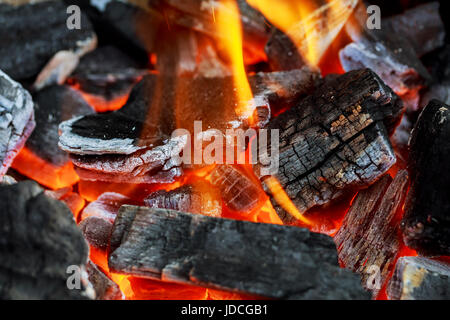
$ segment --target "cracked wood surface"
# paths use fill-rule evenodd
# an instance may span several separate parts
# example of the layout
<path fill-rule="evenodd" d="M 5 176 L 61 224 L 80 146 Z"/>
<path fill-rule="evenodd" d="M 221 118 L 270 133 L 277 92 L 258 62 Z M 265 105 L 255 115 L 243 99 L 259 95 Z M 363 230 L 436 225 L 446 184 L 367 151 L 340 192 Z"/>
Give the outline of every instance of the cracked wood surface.
<path fill-rule="evenodd" d="M 312 207 L 325 204 L 332 200 L 371 184 L 381 176 L 397 161 L 388 137 L 395 128 L 403 111 L 401 100 L 380 79 L 377 75 L 368 69 L 351 71 L 341 76 L 330 76 L 325 79 L 323 84 L 311 95 L 300 101 L 296 106 L 270 121 L 267 127 L 268 130 L 278 129 L 280 138 L 279 155 L 279 171 L 271 176 L 260 175 L 261 164 L 257 164 L 254 168 L 281 219 L 286 223 L 296 223 L 296 219 L 287 212 L 282 204 L 278 204 L 265 181 L 269 177 L 275 177 L 300 212 L 305 212 Z M 268 152 L 277 152 L 269 146 Z"/>
<path fill-rule="evenodd" d="M 297 299 L 360 299 L 367 298 L 367 294 L 360 286 L 358 277 L 348 270 L 342 269 L 338 266 L 335 246 L 331 238 L 325 235 L 313 233 L 306 229 L 294 227 L 255 223 L 190 214 L 164 209 L 124 206 L 120 210 L 112 231 L 109 265 L 111 271 L 119 273 L 171 282 L 176 282 L 254 294 L 274 298 Z"/>

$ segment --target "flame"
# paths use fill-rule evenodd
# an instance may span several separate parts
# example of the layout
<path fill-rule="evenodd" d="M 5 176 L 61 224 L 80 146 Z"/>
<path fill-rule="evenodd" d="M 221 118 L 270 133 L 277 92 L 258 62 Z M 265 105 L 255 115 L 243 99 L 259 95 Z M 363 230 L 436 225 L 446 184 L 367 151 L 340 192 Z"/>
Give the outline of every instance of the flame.
<path fill-rule="evenodd" d="M 275 200 L 283 209 L 293 216 L 298 220 L 302 222 L 308 226 L 312 225 L 311 221 L 304 216 L 297 208 L 293 203 L 279 182 L 275 177 L 271 176 L 264 180 L 264 182 L 269 189 Z"/>
<path fill-rule="evenodd" d="M 270 22 L 289 36 L 306 62 L 312 66 L 317 67 L 321 59 L 329 47 L 342 29 L 345 23 L 349 18 L 359 0 L 327 0 L 325 4 L 318 8 L 314 1 L 278 0 L 248 0 L 249 4 L 260 11 Z"/>
<path fill-rule="evenodd" d="M 242 28 L 240 18 L 239 8 L 234 0 L 224 0 L 215 15 L 216 28 L 219 35 L 221 36 L 222 40 L 219 45 L 223 46 L 225 54 L 230 62 L 235 86 L 236 88 L 237 101 L 239 101 L 236 107 L 236 112 L 239 117 L 251 117 L 253 110 L 251 107 L 250 102 L 253 97 L 252 92 L 247 77 L 244 65 Z"/>

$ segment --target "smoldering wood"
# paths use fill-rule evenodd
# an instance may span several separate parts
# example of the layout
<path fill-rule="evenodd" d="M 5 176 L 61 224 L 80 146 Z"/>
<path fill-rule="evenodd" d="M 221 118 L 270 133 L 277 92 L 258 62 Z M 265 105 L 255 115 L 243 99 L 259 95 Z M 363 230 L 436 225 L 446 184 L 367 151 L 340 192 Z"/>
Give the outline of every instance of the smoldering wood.
<path fill-rule="evenodd" d="M 291 109 L 272 119 L 266 129 L 279 129 L 279 149 L 273 150 L 269 144 L 268 153 L 279 151 L 279 170 L 270 176 L 262 174 L 260 163 L 254 166 L 255 173 L 261 180 L 265 191 L 271 198 L 272 204 L 282 220 L 286 223 L 297 223 L 296 219 L 283 208 L 283 204 L 278 204 L 265 181 L 268 177 L 276 178 L 294 205 L 303 213 L 314 206 L 320 206 L 351 192 L 366 187 L 374 182 L 386 172 L 395 162 L 396 158 L 388 137 L 394 130 L 403 112 L 401 100 L 382 81 L 377 75 L 368 69 L 363 69 L 336 76 L 327 77 L 322 85 L 311 95 L 303 99 Z"/>
<path fill-rule="evenodd" d="M 390 300 L 446 300 L 450 299 L 450 264 L 422 257 L 401 257 L 397 262 L 395 270 L 387 288 L 387 295 Z"/>
<path fill-rule="evenodd" d="M 14 158 L 23 146 L 35 127 L 33 104 L 31 96 L 21 85 L 13 80 L 6 74 L 0 70 L 0 165 L 0 179 L 4 175 L 12 163 Z"/>
<path fill-rule="evenodd" d="M 86 266 L 88 277 L 90 282 L 94 288 L 96 295 L 96 300 L 120 300 L 124 299 L 124 295 L 117 284 L 113 281 L 102 271 L 91 261 L 89 261 Z"/>
<path fill-rule="evenodd" d="M 66 165 L 70 161 L 67 153 L 58 148 L 59 135 L 58 132 L 58 127 L 61 122 L 69 120 L 75 117 L 95 113 L 92 109 L 78 92 L 67 86 L 57 86 L 59 85 L 46 88 L 38 92 L 33 95 L 35 115 L 36 127 L 24 146 L 36 155 L 47 162 L 59 167 Z"/>
<path fill-rule="evenodd" d="M 397 34 L 404 36 L 413 47 L 418 57 L 420 57 L 437 49 L 443 46 L 445 42 L 445 27 L 439 11 L 440 7 L 439 2 L 433 2 L 424 4 L 405 11 L 404 13 L 383 19 L 382 23 L 383 28 L 387 28 Z"/>
<path fill-rule="evenodd" d="M 108 221 L 113 223 L 116 217 L 118 211 L 121 206 L 125 204 L 137 204 L 135 201 L 121 194 L 112 192 L 105 192 L 99 196 L 96 200 L 92 202 L 84 208 L 81 217 L 81 221 L 89 217 L 97 217 Z"/>
<path fill-rule="evenodd" d="M 293 41 L 285 33 L 278 29 L 274 29 L 271 34 L 269 39 L 265 47 L 265 52 L 267 56 L 269 65 L 270 65 L 272 71 L 284 71 L 302 68 L 306 63 L 303 59 Z"/>
<path fill-rule="evenodd" d="M 101 114 L 76 118 L 62 123 L 60 127 L 61 133 L 59 147 L 72 154 L 71 158 L 79 174 L 83 179 L 119 182 L 148 183 L 172 182 L 184 172 L 179 163 L 171 160 L 181 152 L 187 142 L 184 137 L 170 138 L 172 132 L 179 127 L 194 133 L 194 120 L 201 120 L 203 129 L 212 128 L 225 130 L 229 125 L 239 123 L 245 128 L 248 124 L 245 119 L 240 119 L 232 106 L 237 104 L 232 77 L 218 78 L 194 78 L 194 79 L 163 77 L 148 75 L 135 86 L 126 105 L 120 110 L 107 114 Z M 255 96 L 254 101 L 248 102 L 256 109 L 261 108 L 280 109 L 293 104 L 295 100 L 312 91 L 318 81 L 318 74 L 305 67 L 304 69 L 277 73 L 259 73 L 249 78 Z M 261 124 L 267 123 L 267 119 L 258 119 Z M 262 114 L 270 118 L 270 111 Z"/>
<path fill-rule="evenodd" d="M 401 209 L 405 199 L 408 186 L 408 175 L 406 171 L 400 171 L 394 179 L 387 175 L 382 178 L 368 189 L 359 192 L 345 218 L 341 227 L 334 238 L 338 251 L 339 259 L 345 267 L 353 271 L 360 273 L 362 286 L 372 292 L 374 299 L 387 279 L 389 274 L 393 269 L 399 249 L 401 237 L 400 226 L 400 217 Z"/>
<path fill-rule="evenodd" d="M 201 214 L 201 194 L 195 190 L 195 188 L 191 185 L 185 185 L 181 187 L 170 191 L 160 190 L 152 193 L 144 199 L 144 203 L 147 207 L 158 208 L 170 209 L 180 211 L 192 213 Z"/>
<path fill-rule="evenodd" d="M 448 191 L 450 187 L 450 164 L 448 160 L 450 156 L 450 146 L 448 142 L 450 138 L 450 107 L 436 100 L 432 100 L 421 113 L 411 135 L 410 144 L 410 154 L 408 166 L 412 182 L 405 207 L 405 213 L 402 223 L 403 236 L 406 244 L 423 255 L 450 255 L 450 214 L 450 201 L 448 195 Z"/>
<path fill-rule="evenodd" d="M 81 17 L 81 29 L 70 30 L 67 26 L 67 6 L 61 1 L 47 1 L 16 6 L 0 3 L 0 23 L 2 27 L 0 31 L 0 37 L 2 44 L 0 51 L 0 68 L 15 80 L 29 79 L 35 77 L 52 57 L 59 52 L 65 50 L 81 55 L 94 48 L 96 44 L 96 36 L 89 20 L 82 12 Z"/>
<path fill-rule="evenodd" d="M 211 183 L 220 190 L 222 199 L 229 209 L 239 212 L 249 212 L 264 200 L 265 196 L 258 182 L 253 180 L 233 165 L 217 165 L 210 175 Z"/>
<path fill-rule="evenodd" d="M 106 101 L 110 101 L 116 98 L 129 94 L 134 84 L 140 80 L 148 71 L 136 61 L 115 47 L 111 46 L 97 48 L 97 49 L 85 55 L 80 61 L 77 67 L 68 80 L 69 83 L 74 85 L 82 91 L 102 98 Z"/>
<path fill-rule="evenodd" d="M 111 251 L 109 255 L 109 268 L 114 272 L 166 281 L 183 283 L 285 299 L 364 299 L 368 296 L 360 286 L 358 277 L 349 271 L 338 267 L 334 243 L 328 236 L 312 233 L 307 229 L 216 218 L 161 209 L 123 206 L 115 222 L 111 242 Z"/>
<path fill-rule="evenodd" d="M 47 197 L 37 183 L 29 181 L 25 181 L 8 186 L 0 185 L 0 204 L 1 208 L 0 225 L 0 297 L 4 299 L 83 299 L 95 297 L 86 279 L 82 277 L 81 288 L 77 290 L 70 290 L 67 285 L 68 277 L 74 272 L 67 274 L 68 266 L 74 266 L 83 271 L 88 259 L 88 247 L 80 231 L 75 224 L 72 214 L 68 208 L 60 201 Z"/>

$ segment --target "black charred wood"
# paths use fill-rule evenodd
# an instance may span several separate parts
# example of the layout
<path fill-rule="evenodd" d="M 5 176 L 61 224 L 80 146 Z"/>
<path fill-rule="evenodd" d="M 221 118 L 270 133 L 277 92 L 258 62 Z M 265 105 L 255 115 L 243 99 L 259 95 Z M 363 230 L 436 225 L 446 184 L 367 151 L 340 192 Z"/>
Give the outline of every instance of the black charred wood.
<path fill-rule="evenodd" d="M 72 30 L 67 27 L 68 14 L 66 5 L 61 1 L 47 1 L 30 4 L 26 4 L 15 6 L 3 3 L 0 4 L 0 40 L 2 44 L 0 51 L 0 68 L 16 80 L 28 79 L 35 77 L 52 57 L 59 51 L 70 51 L 80 55 L 94 48 L 96 44 L 96 36 L 89 20 L 83 13 L 81 17 L 81 28 Z"/>
<path fill-rule="evenodd" d="M 450 299 L 450 264 L 422 257 L 401 257 L 397 262 L 395 270 L 387 288 L 387 295 L 390 300 L 446 300 Z"/>
<path fill-rule="evenodd" d="M 152 193 L 144 199 L 144 204 L 148 207 L 169 209 L 179 211 L 192 213 L 201 214 L 202 204 L 201 194 L 195 190 L 195 188 L 191 185 L 186 185 L 179 188 L 170 191 L 160 190 Z"/>
<path fill-rule="evenodd" d="M 82 299 L 93 298 L 93 292 L 89 290 L 89 283 L 82 279 L 80 289 L 68 289 L 68 278 L 74 271 L 67 272 L 69 267 L 75 267 L 82 272 L 88 260 L 88 246 L 76 224 L 70 211 L 65 204 L 57 200 L 47 197 L 44 192 L 35 182 L 26 181 L 8 186 L 0 185 L 0 204 L 1 208 L 0 223 L 0 295 L 1 299 Z"/>
<path fill-rule="evenodd" d="M 87 242 L 93 247 L 97 249 L 105 251 L 108 247 L 111 233 L 113 224 L 109 221 L 105 219 L 93 216 L 92 216 L 83 220 L 79 225 L 80 228 Z"/>
<path fill-rule="evenodd" d="M 34 105 L 30 94 L 21 85 L 10 78 L 10 77 L 0 70 L 0 179 L 5 174 L 12 163 L 14 158 L 21 149 L 32 132 L 35 127 L 34 114 Z"/>
<path fill-rule="evenodd" d="M 334 243 L 328 236 L 312 233 L 308 229 L 266 224 L 261 224 L 196 215 L 161 209 L 123 206 L 115 222 L 111 243 L 111 252 L 109 256 L 110 271 L 166 281 L 177 282 L 249 293 L 273 298 L 292 299 L 364 299 L 367 295 L 360 286 L 358 277 L 347 270 L 338 267 Z"/>
<path fill-rule="evenodd" d="M 389 134 L 392 133 L 402 114 L 402 101 L 382 81 L 377 75 L 368 69 L 349 72 L 341 76 L 327 77 L 322 85 L 310 96 L 302 100 L 291 109 L 271 120 L 267 127 L 268 130 L 279 129 L 279 150 L 268 148 L 268 152 L 279 152 L 279 167 L 276 173 L 270 175 L 262 173 L 262 164 L 255 165 L 255 172 L 260 178 L 266 193 L 270 196 L 275 209 L 285 223 L 297 223 L 296 218 L 283 209 L 283 204 L 278 204 L 266 181 L 270 177 L 276 178 L 296 207 L 303 213 L 312 207 L 325 204 L 336 198 L 365 187 L 376 181 L 381 176 L 395 163 L 396 158 L 389 140 Z"/>
<path fill-rule="evenodd" d="M 374 297 L 376 297 L 394 266 L 395 259 L 398 254 L 401 239 L 400 222 L 401 209 L 405 199 L 408 186 L 408 176 L 406 171 L 400 171 L 393 180 L 389 175 L 385 176 L 369 188 L 359 192 L 344 220 L 342 226 L 334 238 L 338 251 L 339 259 L 346 268 L 361 274 L 361 280 L 363 287 L 372 292 Z"/>
<path fill-rule="evenodd" d="M 448 195 L 448 191 L 450 187 L 450 164 L 448 160 L 450 156 L 450 111 L 450 107 L 434 99 L 425 108 L 420 115 L 411 135 L 408 169 L 411 175 L 412 183 L 405 207 L 405 213 L 402 224 L 405 243 L 423 255 L 450 255 L 450 201 Z"/>
<path fill-rule="evenodd" d="M 383 20 L 382 25 L 383 28 L 387 28 L 397 34 L 404 36 L 413 47 L 417 55 L 420 57 L 437 49 L 443 46 L 445 42 L 445 27 L 439 12 L 440 6 L 439 2 L 433 2 L 421 5 L 408 10 L 403 13 Z"/>

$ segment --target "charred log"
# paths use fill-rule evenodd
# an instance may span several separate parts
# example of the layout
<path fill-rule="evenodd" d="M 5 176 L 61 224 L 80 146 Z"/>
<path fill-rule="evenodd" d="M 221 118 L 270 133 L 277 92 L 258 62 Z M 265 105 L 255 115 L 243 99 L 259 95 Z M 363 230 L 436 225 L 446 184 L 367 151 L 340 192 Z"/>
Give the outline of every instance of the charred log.
<path fill-rule="evenodd" d="M 296 223 L 296 219 L 283 208 L 283 204 L 276 201 L 276 194 L 272 194 L 268 180 L 269 176 L 276 178 L 295 206 L 303 213 L 312 207 L 325 204 L 343 195 L 365 187 L 378 179 L 395 163 L 396 159 L 389 140 L 389 133 L 392 133 L 402 113 L 402 102 L 372 71 L 367 69 L 350 72 L 338 77 L 333 76 L 325 79 L 324 84 L 317 89 L 314 94 L 302 100 L 294 107 L 270 121 L 266 129 L 279 129 L 280 150 L 272 150 L 270 145 L 267 152 L 279 152 L 279 170 L 271 175 L 263 174 L 261 164 L 255 165 L 255 173 L 260 177 L 266 192 L 270 196 L 275 209 L 285 223 Z"/>
<path fill-rule="evenodd" d="M 67 269 L 74 273 L 73 267 L 82 271 L 87 262 L 88 256 L 88 247 L 81 233 L 76 226 L 70 211 L 63 203 L 45 196 L 42 189 L 34 182 L 27 181 L 8 186 L 0 185 L 0 203 L 1 207 L 0 224 L 0 298 L 5 299 L 80 299 L 93 298 L 94 294 L 86 279 L 82 278 L 81 288 L 70 290 L 67 285 L 68 277 Z"/>
<path fill-rule="evenodd" d="M 290 37 L 280 30 L 278 29 L 274 29 L 265 47 L 265 51 L 267 55 L 268 61 L 272 71 L 284 71 L 296 69 L 300 69 L 302 67 L 306 64 L 299 52 L 296 46 L 290 38 Z"/>
<path fill-rule="evenodd" d="M 394 180 L 389 176 L 385 176 L 369 188 L 359 192 L 344 220 L 342 226 L 334 238 L 338 251 L 339 259 L 345 267 L 360 274 L 363 287 L 371 291 L 375 298 L 393 268 L 400 244 L 400 213 L 406 194 L 408 186 L 408 176 L 406 170 L 398 173 Z"/>
<path fill-rule="evenodd" d="M 33 104 L 31 96 L 20 84 L 12 80 L 10 77 L 0 70 L 0 166 L 0 179 L 4 175 L 18 153 L 24 145 L 27 139 L 35 127 Z"/>
<path fill-rule="evenodd" d="M 450 187 L 450 164 L 448 160 L 450 156 L 450 146 L 448 142 L 450 138 L 450 107 L 434 99 L 422 112 L 411 134 L 410 147 L 410 154 L 408 168 L 412 179 L 412 183 L 405 207 L 405 213 L 402 225 L 405 243 L 424 255 L 450 255 L 450 202 L 447 191 Z"/>
<path fill-rule="evenodd" d="M 387 294 L 390 300 L 446 300 L 450 299 L 450 264 L 421 257 L 401 257 L 397 262 L 395 271 L 391 279 L 387 288 Z"/>
<path fill-rule="evenodd" d="M 87 17 L 82 13 L 81 18 L 81 29 L 70 30 L 67 26 L 67 6 L 61 1 L 44 1 L 46 2 L 32 3 L 15 6 L 4 3 L 0 4 L 0 23 L 2 27 L 0 31 L 0 37 L 2 44 L 0 51 L 0 68 L 16 80 L 28 79 L 36 76 L 52 57 L 60 51 L 71 51 L 78 57 L 95 48 L 97 40 L 91 24 Z"/>
<path fill-rule="evenodd" d="M 295 299 L 315 299 L 322 298 L 359 299 L 366 298 L 366 294 L 359 285 L 357 277 L 349 271 L 338 267 L 334 244 L 330 238 L 324 235 L 315 234 L 306 229 L 266 224 L 258 224 L 242 221 L 215 218 L 160 209 L 123 206 L 115 222 L 111 242 L 111 252 L 109 256 L 109 268 L 115 272 L 166 281 L 178 282 L 260 295 L 274 298 Z"/>

